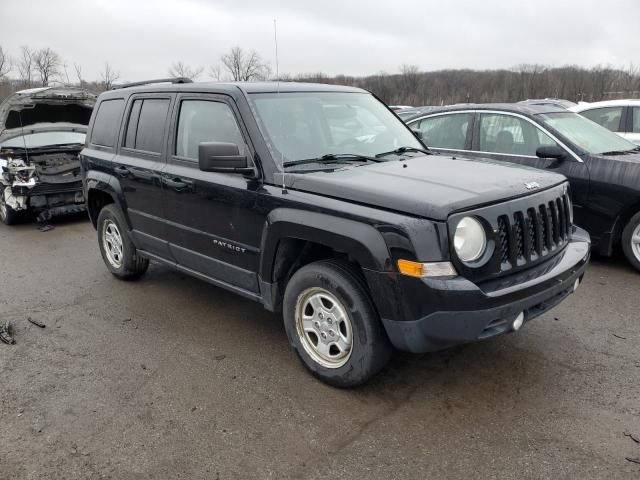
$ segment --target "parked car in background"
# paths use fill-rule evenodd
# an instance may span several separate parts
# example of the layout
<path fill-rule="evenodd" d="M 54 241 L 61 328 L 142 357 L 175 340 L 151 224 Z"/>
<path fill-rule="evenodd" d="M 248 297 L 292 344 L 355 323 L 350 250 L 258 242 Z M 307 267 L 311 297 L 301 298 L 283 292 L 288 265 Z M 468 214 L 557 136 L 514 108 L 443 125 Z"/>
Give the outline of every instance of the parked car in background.
<path fill-rule="evenodd" d="M 534 106 L 549 106 L 556 107 L 564 109 L 569 109 L 578 105 L 577 103 L 568 100 L 552 98 L 547 98 L 543 99 L 529 99 L 522 101 L 518 102 L 518 104 Z"/>
<path fill-rule="evenodd" d="M 343 387 L 362 384 L 386 365 L 393 347 L 412 352 L 427 352 L 515 331 L 576 291 L 590 256 L 588 233 L 573 225 L 566 178 L 549 172 L 472 160 L 458 160 L 429 154 L 411 131 L 384 104 L 363 89 L 291 82 L 150 84 L 101 93 L 90 124 L 87 145 L 81 155 L 88 208 L 105 266 L 119 279 L 135 279 L 144 274 L 151 259 L 263 304 L 267 310 L 281 312 L 289 342 L 307 369 L 327 383 Z M 532 208 L 541 222 L 526 230 L 521 223 Z"/>
<path fill-rule="evenodd" d="M 399 111 L 407 109 L 413 108 L 412 106 L 400 105 L 394 105 L 388 107 L 393 111 Z"/>
<path fill-rule="evenodd" d="M 0 106 L 0 220 L 6 224 L 14 224 L 23 214 L 36 213 L 39 221 L 45 221 L 56 215 L 85 211 L 78 155 L 84 145 L 87 127 L 97 96 L 83 89 L 63 87 L 44 87 L 20 91 L 8 97 Z"/>
<path fill-rule="evenodd" d="M 611 255 L 615 246 L 621 243 L 626 257 L 635 268 L 640 270 L 640 147 L 575 113 L 558 107 L 515 104 L 487 104 L 446 107 L 413 117 L 406 122 L 414 130 L 418 131 L 424 143 L 434 150 L 450 155 L 506 161 L 564 174 L 570 180 L 572 200 L 575 208 L 575 222 L 590 232 L 595 250 L 604 255 Z"/>
<path fill-rule="evenodd" d="M 425 113 L 433 109 L 439 107 L 427 106 L 421 107 L 414 107 L 401 110 L 395 112 L 398 117 L 404 121 L 409 118 L 415 117 L 416 115 L 421 113 Z"/>
<path fill-rule="evenodd" d="M 640 100 L 636 99 L 631 99 L 627 100 L 614 100 L 597 102 L 578 105 L 574 106 L 570 110 L 576 112 L 615 133 L 635 143 L 640 145 Z"/>

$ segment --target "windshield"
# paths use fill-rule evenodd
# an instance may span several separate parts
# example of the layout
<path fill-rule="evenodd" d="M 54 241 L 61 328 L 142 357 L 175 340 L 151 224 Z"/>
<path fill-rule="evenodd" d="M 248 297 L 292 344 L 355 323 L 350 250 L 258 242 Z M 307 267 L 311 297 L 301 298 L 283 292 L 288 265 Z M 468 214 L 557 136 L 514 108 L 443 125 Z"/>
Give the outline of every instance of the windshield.
<path fill-rule="evenodd" d="M 262 130 L 273 155 L 278 161 L 283 157 L 284 163 L 316 158 L 328 155 L 350 155 L 373 156 L 380 153 L 394 150 L 400 147 L 423 148 L 409 129 L 380 102 L 367 93 L 321 92 L 297 92 L 295 93 L 256 93 L 251 96 L 260 121 Z"/>
<path fill-rule="evenodd" d="M 612 152 L 624 152 L 632 150 L 637 146 L 603 127 L 575 113 L 569 112 L 542 114 L 540 116 L 545 124 L 554 129 L 573 143 L 584 150 L 592 154 L 600 154 Z"/>
<path fill-rule="evenodd" d="M 0 146 L 3 148 L 26 148 L 34 148 L 52 145 L 77 144 L 84 144 L 86 134 L 80 132 L 58 131 L 42 132 L 29 134 L 12 138 L 5 141 Z"/>

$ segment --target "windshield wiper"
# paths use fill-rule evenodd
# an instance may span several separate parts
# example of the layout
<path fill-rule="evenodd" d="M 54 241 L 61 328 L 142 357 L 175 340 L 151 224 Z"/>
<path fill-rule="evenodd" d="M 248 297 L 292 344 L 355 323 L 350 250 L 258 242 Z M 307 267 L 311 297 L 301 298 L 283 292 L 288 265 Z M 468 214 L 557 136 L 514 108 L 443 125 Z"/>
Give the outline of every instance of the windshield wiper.
<path fill-rule="evenodd" d="M 426 149 L 411 147 L 406 146 L 402 146 L 394 150 L 377 154 L 374 157 L 379 158 L 393 154 L 397 155 L 408 152 L 416 152 L 423 153 L 427 155 L 431 155 L 432 153 L 430 150 Z"/>
<path fill-rule="evenodd" d="M 346 154 L 326 154 L 320 157 L 289 161 L 284 163 L 284 167 L 291 166 L 318 163 L 324 164 L 325 163 L 345 163 L 350 161 L 363 162 L 382 162 L 377 158 L 364 155 L 344 153 Z"/>
<path fill-rule="evenodd" d="M 623 155 L 632 153 L 636 152 L 640 152 L 640 146 L 627 150 L 617 150 L 602 152 L 599 154 L 607 156 L 618 155 Z"/>

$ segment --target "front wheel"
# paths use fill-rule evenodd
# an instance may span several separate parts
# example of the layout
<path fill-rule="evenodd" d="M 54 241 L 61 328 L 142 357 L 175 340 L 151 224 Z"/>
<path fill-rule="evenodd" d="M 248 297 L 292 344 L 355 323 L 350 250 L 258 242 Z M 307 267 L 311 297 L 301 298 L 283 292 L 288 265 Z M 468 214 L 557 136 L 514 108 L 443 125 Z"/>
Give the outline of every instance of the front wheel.
<path fill-rule="evenodd" d="M 362 281 L 352 267 L 345 263 L 334 261 L 321 261 L 304 266 L 293 275 L 286 287 L 283 303 L 284 324 L 289 341 L 304 365 L 317 377 L 328 384 L 339 387 L 353 387 L 364 383 L 380 371 L 388 363 L 392 349 L 376 311 Z"/>
<path fill-rule="evenodd" d="M 139 255 L 128 234 L 123 215 L 117 205 L 111 204 L 103 208 L 100 212 L 97 223 L 98 231 L 98 241 L 103 260 L 113 275 L 121 279 L 130 280 L 139 278 L 147 271 L 149 263 L 148 259 Z"/>
<path fill-rule="evenodd" d="M 638 212 L 628 222 L 623 231 L 621 240 L 623 251 L 627 259 L 635 269 L 640 270 L 640 212 Z"/>

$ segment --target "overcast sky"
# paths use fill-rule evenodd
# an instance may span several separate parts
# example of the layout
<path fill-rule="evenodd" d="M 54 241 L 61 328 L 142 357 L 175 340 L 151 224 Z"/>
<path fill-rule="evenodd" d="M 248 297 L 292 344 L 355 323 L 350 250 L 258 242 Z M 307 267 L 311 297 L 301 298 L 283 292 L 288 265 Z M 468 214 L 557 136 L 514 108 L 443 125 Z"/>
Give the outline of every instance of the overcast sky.
<path fill-rule="evenodd" d="M 121 80 L 136 80 L 165 76 L 171 63 L 179 59 L 192 66 L 218 64 L 220 55 L 236 45 L 255 50 L 274 64 L 273 18 L 277 19 L 281 73 L 313 73 L 364 75 L 382 71 L 397 72 L 402 64 L 414 64 L 425 70 L 448 68 L 506 68 L 525 63 L 627 66 L 631 63 L 640 64 L 640 36 L 638 32 L 640 0 L 384 0 L 283 0 L 278 2 L 259 0 L 0 0 L 0 45 L 14 55 L 23 43 L 35 48 L 50 46 L 67 62 L 71 76 L 74 63 L 81 63 L 85 79 L 95 79 L 107 60 L 121 75 Z"/>

